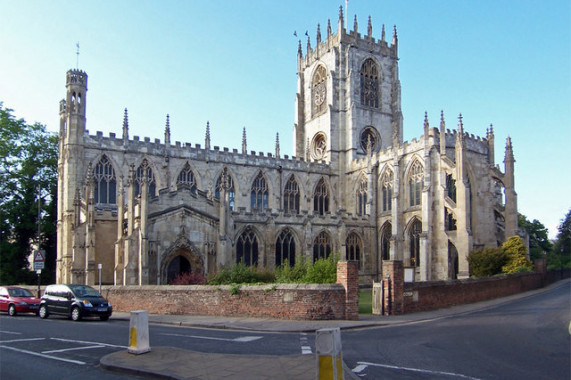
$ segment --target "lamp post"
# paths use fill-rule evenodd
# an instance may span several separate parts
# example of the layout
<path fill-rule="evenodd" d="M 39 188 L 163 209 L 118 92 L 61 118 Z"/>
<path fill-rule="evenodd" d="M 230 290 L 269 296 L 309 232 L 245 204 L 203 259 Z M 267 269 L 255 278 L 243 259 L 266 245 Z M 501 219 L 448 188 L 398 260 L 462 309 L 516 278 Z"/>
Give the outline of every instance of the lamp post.
<path fill-rule="evenodd" d="M 101 276 L 102 264 L 98 264 L 99 280 L 99 293 L 101 293 Z"/>

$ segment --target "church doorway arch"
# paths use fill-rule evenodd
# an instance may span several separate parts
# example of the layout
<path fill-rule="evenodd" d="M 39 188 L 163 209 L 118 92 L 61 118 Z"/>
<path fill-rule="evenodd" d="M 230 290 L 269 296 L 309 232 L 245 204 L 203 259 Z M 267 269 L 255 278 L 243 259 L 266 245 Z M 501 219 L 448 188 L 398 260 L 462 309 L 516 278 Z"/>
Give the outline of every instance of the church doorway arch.
<path fill-rule="evenodd" d="M 189 261 L 182 255 L 178 255 L 173 258 L 170 262 L 167 267 L 167 283 L 169 283 L 178 276 L 182 274 L 191 272 L 191 266 Z"/>
<path fill-rule="evenodd" d="M 449 264 L 448 277 L 451 279 L 457 279 L 459 267 L 458 266 L 458 252 L 456 248 L 453 243 L 449 241 L 448 244 L 448 258 Z"/>
<path fill-rule="evenodd" d="M 184 273 L 190 273 L 205 274 L 204 260 L 203 256 L 197 248 L 191 242 L 184 238 L 182 239 L 178 239 L 165 253 L 161 262 L 161 273 L 160 284 L 169 284 L 175 277 Z"/>

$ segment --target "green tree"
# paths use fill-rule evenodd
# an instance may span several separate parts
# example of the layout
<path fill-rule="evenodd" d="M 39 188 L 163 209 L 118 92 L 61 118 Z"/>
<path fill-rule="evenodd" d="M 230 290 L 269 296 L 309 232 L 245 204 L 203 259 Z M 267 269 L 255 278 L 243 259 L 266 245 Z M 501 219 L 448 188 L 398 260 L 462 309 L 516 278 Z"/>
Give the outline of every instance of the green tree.
<path fill-rule="evenodd" d="M 552 244 L 549 240 L 548 235 L 548 230 L 542 223 L 535 219 L 530 222 L 525 215 L 518 214 L 518 225 L 525 230 L 529 237 L 529 249 L 531 260 L 545 258 L 550 254 L 553 248 Z"/>
<path fill-rule="evenodd" d="M 53 281 L 55 274 L 55 259 L 56 255 L 55 234 L 57 199 L 57 177 L 58 137 L 47 132 L 46 127 L 38 123 L 28 124 L 22 119 L 15 119 L 10 108 L 4 108 L 0 101 L 0 179 L 0 251 L 0 284 L 35 283 L 36 279 L 35 273 L 29 270 L 29 256 L 39 243 L 41 249 L 46 250 L 46 266 L 42 272 L 43 282 Z M 40 217 L 41 236 L 38 236 L 38 198 L 40 206 Z"/>
<path fill-rule="evenodd" d="M 500 247 L 484 248 L 483 250 L 473 251 L 468 255 L 468 260 L 470 272 L 470 275 L 476 277 L 488 277 L 503 273 L 502 272 L 502 267 L 507 264 L 508 258 L 501 246 Z"/>
<path fill-rule="evenodd" d="M 552 254 L 548 258 L 548 269 L 555 269 L 563 267 L 571 267 L 571 208 L 562 220 L 560 225 L 558 227 L 558 232 Z"/>
<path fill-rule="evenodd" d="M 516 273 L 522 271 L 530 271 L 533 269 L 533 265 L 531 261 L 526 257 L 527 252 L 527 248 L 524 243 L 522 239 L 518 236 L 512 236 L 502 245 L 502 249 L 507 256 L 507 262 L 502 268 L 502 273 L 510 274 L 511 273 Z"/>

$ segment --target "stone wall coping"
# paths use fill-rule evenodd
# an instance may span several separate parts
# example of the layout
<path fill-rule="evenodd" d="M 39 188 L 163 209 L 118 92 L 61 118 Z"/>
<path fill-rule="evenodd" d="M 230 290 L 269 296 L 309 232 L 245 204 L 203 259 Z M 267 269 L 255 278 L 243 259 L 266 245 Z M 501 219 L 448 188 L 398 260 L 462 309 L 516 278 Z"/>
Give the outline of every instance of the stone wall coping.
<path fill-rule="evenodd" d="M 268 284 L 260 284 L 256 285 L 246 284 L 222 285 L 136 285 L 116 286 L 112 285 L 102 286 L 102 290 L 126 290 L 149 291 L 182 291 L 186 290 L 191 291 L 205 291 L 228 290 L 237 286 L 239 286 L 241 291 L 245 291 L 250 290 L 254 291 L 295 290 L 307 290 L 311 291 L 316 290 L 335 290 L 344 291 L 344 287 L 340 284 L 281 284 L 272 283 Z"/>

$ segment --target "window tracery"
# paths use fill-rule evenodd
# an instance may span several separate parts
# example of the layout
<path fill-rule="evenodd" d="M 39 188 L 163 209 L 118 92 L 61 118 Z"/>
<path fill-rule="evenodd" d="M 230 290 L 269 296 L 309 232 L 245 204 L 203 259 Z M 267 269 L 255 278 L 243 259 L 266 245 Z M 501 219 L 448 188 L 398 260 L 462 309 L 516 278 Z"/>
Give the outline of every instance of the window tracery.
<path fill-rule="evenodd" d="M 284 191 L 284 213 L 290 213 L 299 214 L 300 210 L 300 196 L 299 185 L 295 179 L 294 175 L 291 175 L 288 180 L 285 186 Z"/>
<path fill-rule="evenodd" d="M 292 268 L 295 264 L 295 241 L 290 229 L 286 229 L 281 232 L 276 240 L 275 261 L 275 266 L 277 267 L 281 265 L 288 265 Z"/>
<path fill-rule="evenodd" d="M 411 168 L 409 175 L 409 190 L 410 206 L 416 206 L 421 204 L 421 198 L 422 188 L 424 177 L 423 167 L 418 160 L 415 160 Z"/>
<path fill-rule="evenodd" d="M 325 67 L 321 65 L 319 65 L 313 77 L 312 84 L 312 114 L 314 117 L 319 115 L 325 113 L 326 109 L 327 101 L 326 103 L 327 94 L 326 77 L 327 75 Z"/>
<path fill-rule="evenodd" d="M 324 215 L 327 212 L 329 212 L 329 198 L 328 189 L 326 184 L 324 178 L 321 178 L 317 185 L 315 189 L 314 198 L 314 212 L 320 215 Z"/>
<path fill-rule="evenodd" d="M 383 228 L 381 234 L 381 254 L 382 260 L 390 260 L 390 242 L 392 234 L 392 227 L 391 223 L 386 223 Z"/>
<path fill-rule="evenodd" d="M 416 267 L 420 267 L 420 236 L 422 232 L 422 224 L 419 220 L 415 220 L 410 230 L 410 258 L 411 266 Z"/>
<path fill-rule="evenodd" d="M 384 174 L 381 180 L 382 194 L 382 211 L 386 212 L 392 210 L 392 191 L 394 179 L 394 174 L 392 170 L 387 170 Z"/>
<path fill-rule="evenodd" d="M 367 213 L 366 207 L 367 203 L 367 199 L 368 183 L 367 179 L 364 175 L 360 178 L 359 185 L 357 191 L 357 215 L 366 215 Z"/>
<path fill-rule="evenodd" d="M 361 78 L 361 104 L 365 106 L 371 107 L 378 108 L 379 104 L 379 74 L 377 65 L 374 60 L 369 58 L 362 65 L 360 74 Z"/>
<path fill-rule="evenodd" d="M 190 189 L 192 194 L 197 194 L 197 186 L 194 174 L 189 164 L 187 163 L 181 171 L 177 179 L 177 185 L 182 184 L 187 185 Z"/>
<path fill-rule="evenodd" d="M 267 184 L 262 172 L 260 171 L 258 175 L 255 179 L 252 185 L 251 192 L 251 210 L 263 211 L 269 207 L 269 194 Z"/>
<path fill-rule="evenodd" d="M 95 185 L 95 204 L 116 204 L 116 178 L 114 169 L 107 156 L 103 155 L 94 169 L 93 178 Z"/>
<path fill-rule="evenodd" d="M 148 194 L 153 198 L 156 194 L 156 183 L 153 171 L 147 159 L 144 159 L 138 168 L 135 174 L 135 196 L 140 196 L 141 186 L 145 177 L 148 185 Z"/>
<path fill-rule="evenodd" d="M 362 241 L 360 237 L 353 231 L 346 239 L 346 260 L 353 260 L 358 262 L 358 266 L 361 270 L 361 263 Z"/>
<path fill-rule="evenodd" d="M 331 244 L 329 235 L 326 231 L 322 231 L 314 240 L 313 249 L 313 262 L 321 258 L 328 258 L 331 253 Z"/>
<path fill-rule="evenodd" d="M 248 227 L 239 237 L 237 241 L 236 247 L 236 262 L 245 264 L 247 266 L 257 266 L 258 254 L 259 254 L 257 237 L 252 229 Z"/>
<path fill-rule="evenodd" d="M 235 203 L 235 193 L 234 182 L 231 175 L 226 172 L 226 174 L 222 173 L 218 178 L 215 187 L 215 198 L 220 200 L 221 195 L 223 188 L 223 176 L 225 176 L 228 195 L 228 201 L 230 209 L 234 211 Z"/>

